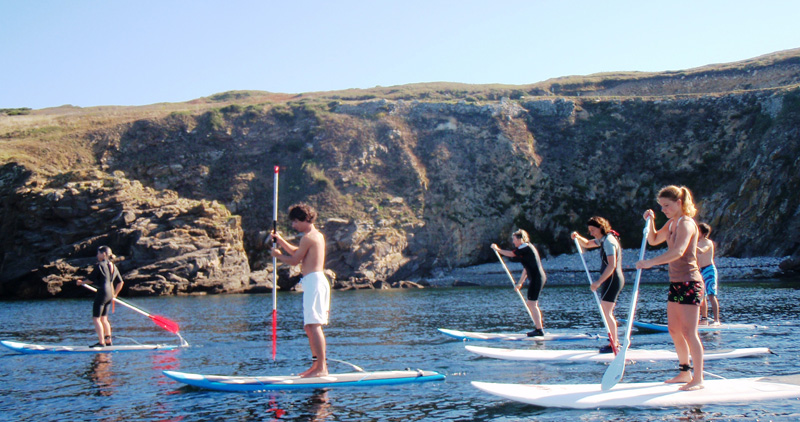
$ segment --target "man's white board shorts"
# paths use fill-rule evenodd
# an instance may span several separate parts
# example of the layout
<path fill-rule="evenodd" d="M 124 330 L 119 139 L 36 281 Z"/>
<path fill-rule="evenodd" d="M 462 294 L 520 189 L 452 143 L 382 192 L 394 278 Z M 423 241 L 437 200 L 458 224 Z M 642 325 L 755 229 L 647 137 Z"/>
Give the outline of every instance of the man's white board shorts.
<path fill-rule="evenodd" d="M 304 276 L 301 280 L 303 288 L 303 303 L 304 325 L 313 324 L 320 324 L 324 325 L 328 324 L 330 305 L 330 285 L 323 272 L 315 272 Z"/>

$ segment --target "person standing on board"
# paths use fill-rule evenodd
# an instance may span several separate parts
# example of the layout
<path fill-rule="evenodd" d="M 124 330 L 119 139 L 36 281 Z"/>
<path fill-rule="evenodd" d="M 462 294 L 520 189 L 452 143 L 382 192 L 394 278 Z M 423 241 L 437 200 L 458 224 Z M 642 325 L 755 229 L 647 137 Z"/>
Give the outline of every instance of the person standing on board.
<path fill-rule="evenodd" d="M 94 326 L 98 337 L 98 342 L 90 347 L 103 347 L 112 345 L 112 334 L 111 327 L 108 317 L 108 310 L 114 299 L 122 289 L 124 282 L 118 270 L 112 261 L 115 257 L 110 247 L 106 246 L 100 246 L 97 251 L 97 263 L 88 278 L 93 283 L 88 283 L 83 280 L 78 280 L 76 285 L 93 284 L 97 290 L 95 296 L 92 313 Z"/>
<path fill-rule="evenodd" d="M 523 230 L 518 230 L 512 234 L 512 242 L 515 248 L 512 250 L 504 250 L 499 248 L 496 244 L 492 244 L 491 248 L 500 254 L 507 257 L 513 262 L 520 262 L 524 268 L 520 279 L 515 288 L 520 291 L 527 277 L 529 284 L 527 294 L 527 305 L 533 318 L 535 329 L 527 334 L 530 337 L 544 336 L 541 310 L 538 306 L 538 300 L 542 289 L 546 281 L 546 275 L 542 266 L 539 254 L 534 245 L 529 243 L 529 236 L 527 232 Z"/>
<path fill-rule="evenodd" d="M 694 390 L 703 388 L 703 362 L 704 350 L 698 334 L 699 308 L 703 297 L 703 279 L 697 262 L 696 251 L 699 238 L 699 230 L 693 218 L 696 212 L 691 192 L 688 188 L 671 185 L 661 189 L 657 196 L 657 200 L 668 220 L 657 232 L 652 224 L 647 237 L 649 245 L 657 245 L 667 241 L 668 248 L 666 252 L 653 258 L 636 262 L 636 269 L 647 269 L 657 265 L 668 264 L 670 285 L 667 304 L 668 326 L 669 333 L 673 340 L 679 360 L 679 375 L 665 382 L 670 383 L 685 383 L 679 390 Z M 645 220 L 649 218 L 655 219 L 655 213 L 648 209 L 643 216 Z M 690 356 L 694 367 L 689 365 Z M 688 372 L 693 369 L 693 374 Z"/>
<path fill-rule="evenodd" d="M 276 248 L 272 250 L 271 255 L 290 266 L 301 264 L 303 296 L 304 329 L 308 337 L 312 355 L 315 359 L 311 367 L 299 375 L 303 377 L 316 377 L 329 375 L 326 360 L 326 342 L 322 326 L 328 324 L 330 305 L 330 284 L 323 272 L 325 257 L 325 238 L 313 224 L 318 214 L 312 207 L 303 203 L 290 206 L 288 216 L 291 222 L 292 228 L 303 234 L 298 246 L 294 246 L 282 238 L 280 234 L 271 235 L 266 242 L 270 242 L 273 235 L 278 245 L 285 253 Z"/>
<path fill-rule="evenodd" d="M 701 274 L 704 280 L 705 290 L 705 297 L 701 305 L 700 312 L 702 316 L 700 322 L 703 325 L 708 324 L 708 306 L 711 306 L 714 317 L 714 321 L 712 325 L 719 325 L 719 303 L 717 297 L 718 275 L 716 267 L 714 262 L 715 248 L 714 242 L 709 239 L 711 228 L 708 224 L 704 223 L 697 224 L 701 234 L 697 247 L 697 259 Z"/>
<path fill-rule="evenodd" d="M 617 325 L 613 314 L 616 302 L 624 284 L 624 276 L 622 268 L 622 249 L 619 242 L 619 234 L 612 229 L 610 223 L 605 218 L 596 216 L 590 218 L 587 223 L 589 233 L 595 239 L 589 240 L 582 237 L 576 232 L 571 233 L 571 239 L 577 239 L 582 249 L 589 249 L 601 247 L 601 262 L 600 275 L 597 280 L 592 283 L 590 287 L 593 292 L 600 289 L 601 306 L 611 337 L 614 348 L 609 344 L 600 349 L 600 353 L 613 353 L 619 346 Z"/>

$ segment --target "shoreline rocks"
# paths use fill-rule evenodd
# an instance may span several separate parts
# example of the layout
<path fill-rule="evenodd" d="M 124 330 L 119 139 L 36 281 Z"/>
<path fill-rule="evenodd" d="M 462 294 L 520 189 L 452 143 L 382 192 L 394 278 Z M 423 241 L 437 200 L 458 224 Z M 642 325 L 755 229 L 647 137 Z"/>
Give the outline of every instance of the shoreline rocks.
<path fill-rule="evenodd" d="M 433 287 L 472 286 L 508 286 L 510 282 L 506 273 L 497 261 L 479 265 L 455 269 L 448 271 L 440 270 L 423 280 Z M 786 275 L 779 266 L 787 257 L 763 257 L 743 258 L 717 257 L 714 262 L 717 267 L 720 282 L 780 278 Z M 565 285 L 588 284 L 588 280 L 578 253 L 560 255 L 541 260 L 546 273 L 548 285 Z M 623 267 L 627 283 L 632 283 L 635 276 L 635 263 L 638 258 L 639 251 L 635 249 L 626 249 L 623 253 Z M 658 283 L 667 281 L 667 266 L 660 266 L 643 271 L 640 283 Z M 584 258 L 593 278 L 597 277 L 600 265 L 599 252 L 595 250 L 584 252 Z M 518 280 L 522 270 L 522 264 L 505 261 L 515 280 Z M 648 259 L 661 254 L 665 250 L 647 250 L 644 257 Z"/>

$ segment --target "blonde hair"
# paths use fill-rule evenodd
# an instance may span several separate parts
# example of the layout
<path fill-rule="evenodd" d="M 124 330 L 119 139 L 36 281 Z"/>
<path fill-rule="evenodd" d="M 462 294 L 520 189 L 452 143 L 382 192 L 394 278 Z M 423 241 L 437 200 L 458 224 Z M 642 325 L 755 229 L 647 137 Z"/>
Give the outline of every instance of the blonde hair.
<path fill-rule="evenodd" d="M 693 199 L 693 196 L 690 190 L 684 186 L 679 186 L 672 185 L 664 187 L 660 190 L 657 196 L 659 198 L 665 198 L 676 202 L 680 200 L 682 204 L 682 210 L 683 214 L 690 217 L 694 217 L 697 212 Z"/>
<path fill-rule="evenodd" d="M 520 229 L 511 234 L 515 237 L 519 239 L 524 243 L 528 243 L 529 241 L 529 236 L 527 232 L 524 230 Z"/>

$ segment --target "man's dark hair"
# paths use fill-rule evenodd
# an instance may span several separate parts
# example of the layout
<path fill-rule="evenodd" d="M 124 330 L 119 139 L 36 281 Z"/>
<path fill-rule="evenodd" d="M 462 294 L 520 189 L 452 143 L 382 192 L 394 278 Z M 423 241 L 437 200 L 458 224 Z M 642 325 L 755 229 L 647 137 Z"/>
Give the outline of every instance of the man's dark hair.
<path fill-rule="evenodd" d="M 297 221 L 306 222 L 313 224 L 317 216 L 317 212 L 309 205 L 304 203 L 298 203 L 290 207 L 288 216 L 290 221 L 297 220 Z"/>

